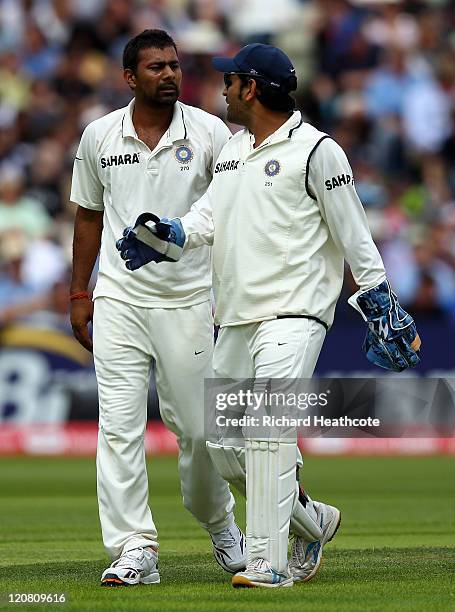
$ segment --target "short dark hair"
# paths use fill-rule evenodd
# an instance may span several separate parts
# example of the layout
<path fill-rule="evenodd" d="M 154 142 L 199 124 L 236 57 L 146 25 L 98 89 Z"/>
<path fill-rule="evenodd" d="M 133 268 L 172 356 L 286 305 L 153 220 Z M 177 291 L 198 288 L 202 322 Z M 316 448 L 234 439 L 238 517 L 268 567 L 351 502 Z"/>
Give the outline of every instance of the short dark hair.
<path fill-rule="evenodd" d="M 247 85 L 248 81 L 252 79 L 256 81 L 258 87 L 257 98 L 261 104 L 270 110 L 277 112 L 292 112 L 295 108 L 295 100 L 286 92 L 281 89 L 278 90 L 269 84 L 262 78 L 251 75 L 238 75 L 242 83 L 242 87 Z"/>
<path fill-rule="evenodd" d="M 138 58 L 140 50 L 148 48 L 163 49 L 167 47 L 174 47 L 177 53 L 177 48 L 175 42 L 169 34 L 163 30 L 157 29 L 147 29 L 142 32 L 130 40 L 126 45 L 123 52 L 123 68 L 132 70 L 134 72 L 137 70 Z"/>

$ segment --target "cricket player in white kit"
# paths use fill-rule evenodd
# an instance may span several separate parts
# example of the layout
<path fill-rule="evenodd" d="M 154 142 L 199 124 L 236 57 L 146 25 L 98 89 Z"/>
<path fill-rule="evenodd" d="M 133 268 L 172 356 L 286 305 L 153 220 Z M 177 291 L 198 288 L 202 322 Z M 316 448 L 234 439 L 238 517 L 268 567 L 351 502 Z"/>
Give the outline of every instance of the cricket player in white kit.
<path fill-rule="evenodd" d="M 290 93 L 297 85 L 292 63 L 281 50 L 267 45 L 253 44 L 243 48 L 234 58 L 214 58 L 214 68 L 225 73 L 225 91 L 229 120 L 247 127 L 226 144 L 216 162 L 214 178 L 208 191 L 182 219 L 164 219 L 152 226 L 140 221 L 134 229 L 126 231 L 120 250 L 130 270 L 149 262 L 178 259 L 180 252 L 207 244 L 212 244 L 213 281 L 216 303 L 215 319 L 221 328 L 214 356 L 214 373 L 221 378 L 254 378 L 258 381 L 312 376 L 328 328 L 332 325 L 336 303 L 342 287 L 345 258 L 360 289 L 350 300 L 369 325 L 364 347 L 368 359 L 385 368 L 400 370 L 417 365 L 420 341 L 412 318 L 402 309 L 390 289 L 379 252 L 373 242 L 362 206 L 355 191 L 352 171 L 343 150 L 333 140 L 304 121 L 300 113 L 295 111 Z M 306 497 L 304 503 L 307 519 L 320 527 L 320 537 L 299 536 L 294 542 L 290 565 L 287 556 L 288 533 L 297 495 L 293 475 L 298 452 L 295 440 L 258 438 L 249 429 L 245 436 L 247 515 L 247 568 L 232 577 L 234 587 L 286 587 L 311 578 L 319 567 L 323 545 L 333 537 L 339 524 L 339 510 Z M 241 454 L 231 447 L 211 444 L 211 457 L 222 475 L 237 486 L 245 477 Z"/>
<path fill-rule="evenodd" d="M 75 224 L 71 320 L 76 337 L 89 351 L 93 348 L 86 325 L 92 318 L 93 306 L 86 289 L 100 248 L 99 274 L 94 293 L 93 349 L 99 392 L 99 432 L 97 466 L 99 512 L 104 544 L 114 563 L 103 573 L 102 584 L 110 586 L 160 582 L 157 567 L 157 532 L 148 503 L 148 485 L 144 447 L 147 397 L 152 359 L 156 360 L 156 381 L 162 420 L 179 437 L 179 466 L 184 505 L 212 536 L 216 560 L 231 573 L 245 567 L 244 539 L 233 518 L 234 501 L 227 484 L 214 468 L 205 446 L 203 408 L 203 379 L 212 375 L 213 327 L 210 298 L 210 247 L 203 245 L 185 253 L 180 266 L 165 264 L 159 271 L 144 269 L 134 275 L 124 268 L 115 247 L 116 239 L 130 219 L 152 205 L 162 216 L 177 211 L 182 217 L 209 186 L 217 156 L 231 135 L 222 120 L 177 101 L 182 76 L 174 41 L 162 30 L 146 30 L 128 43 L 124 52 L 124 75 L 135 97 L 130 104 L 89 124 L 83 133 L 74 164 L 71 200 L 78 205 Z"/>

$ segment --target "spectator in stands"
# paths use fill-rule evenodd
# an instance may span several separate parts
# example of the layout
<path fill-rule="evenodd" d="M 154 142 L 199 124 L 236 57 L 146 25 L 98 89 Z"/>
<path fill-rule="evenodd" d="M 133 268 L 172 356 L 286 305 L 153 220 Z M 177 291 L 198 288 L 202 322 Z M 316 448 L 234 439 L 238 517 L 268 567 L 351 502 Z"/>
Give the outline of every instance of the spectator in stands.
<path fill-rule="evenodd" d="M 0 171 L 0 235 L 14 229 L 23 231 L 29 237 L 41 237 L 49 233 L 52 227 L 52 221 L 45 209 L 38 200 L 32 198 L 26 195 L 25 190 L 25 177 L 23 173 L 20 169 L 13 166 L 4 166 Z"/>

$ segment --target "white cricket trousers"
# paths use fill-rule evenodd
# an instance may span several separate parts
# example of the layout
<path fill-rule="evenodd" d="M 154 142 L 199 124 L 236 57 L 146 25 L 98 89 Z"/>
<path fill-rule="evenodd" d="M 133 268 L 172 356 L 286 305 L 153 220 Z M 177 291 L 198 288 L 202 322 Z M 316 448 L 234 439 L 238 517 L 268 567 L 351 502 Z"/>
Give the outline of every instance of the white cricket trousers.
<path fill-rule="evenodd" d="M 214 369 L 216 377 L 235 379 L 256 378 L 259 392 L 267 379 L 281 379 L 310 378 L 313 374 L 326 334 L 325 328 L 316 321 L 304 318 L 285 318 L 274 320 L 222 328 L 214 351 Z M 295 474 L 298 452 L 296 439 L 257 438 L 252 428 L 244 432 L 245 442 L 247 510 L 247 562 L 260 558 L 268 560 L 276 571 L 285 573 L 288 563 L 287 555 L 290 519 L 296 495 Z"/>
<path fill-rule="evenodd" d="M 147 401 L 152 358 L 156 360 L 156 382 L 162 421 L 177 435 L 179 446 L 178 466 L 184 506 L 190 511 L 204 528 L 215 533 L 232 524 L 234 501 L 227 484 L 217 473 L 206 450 L 204 430 L 204 378 L 212 376 L 213 330 L 210 302 L 205 302 L 191 307 L 171 309 L 143 308 L 106 297 L 95 298 L 93 328 L 94 359 L 99 393 L 99 429 L 97 459 L 97 484 L 99 513 L 104 545 L 112 558 L 118 558 L 122 553 L 140 546 L 158 546 L 157 532 L 148 503 L 148 487 L 144 443 Z"/>

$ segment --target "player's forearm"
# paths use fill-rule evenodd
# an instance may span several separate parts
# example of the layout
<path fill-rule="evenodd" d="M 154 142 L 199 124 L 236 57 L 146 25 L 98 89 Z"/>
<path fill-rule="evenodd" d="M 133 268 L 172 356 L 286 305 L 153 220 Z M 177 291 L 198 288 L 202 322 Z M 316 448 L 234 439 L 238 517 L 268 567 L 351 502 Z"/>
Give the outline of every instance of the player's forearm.
<path fill-rule="evenodd" d="M 359 218 L 355 218 L 355 215 L 350 215 L 349 222 L 342 218 L 334 220 L 332 215 L 328 215 L 328 221 L 331 234 L 335 242 L 341 251 L 351 270 L 354 280 L 361 290 L 367 290 L 381 283 L 386 278 L 386 274 L 383 262 L 380 254 L 373 240 L 368 226 L 366 220 L 361 217 L 364 211 L 359 211 Z"/>
<path fill-rule="evenodd" d="M 90 279 L 100 248 L 103 223 L 103 212 L 89 210 L 79 206 L 77 210 L 74 229 L 73 248 L 73 261 L 71 287 L 71 293 L 81 292 L 87 290 Z"/>
<path fill-rule="evenodd" d="M 358 219 L 356 224 L 351 216 L 351 223 L 339 234 L 338 239 L 342 249 L 344 257 L 348 263 L 355 281 L 361 290 L 367 290 L 381 283 L 386 277 L 386 273 L 381 256 L 372 238 L 366 219 Z"/>
<path fill-rule="evenodd" d="M 180 219 L 185 233 L 186 239 L 184 247 L 186 249 L 195 248 L 204 245 L 213 245 L 213 229 L 206 226 L 203 219 L 200 218 L 199 215 L 195 215 L 190 212 Z"/>
<path fill-rule="evenodd" d="M 209 189 L 197 202 L 193 204 L 189 212 L 180 219 L 186 236 L 185 249 L 198 247 L 204 245 L 213 245 L 214 227 L 211 200 L 211 194 Z"/>

